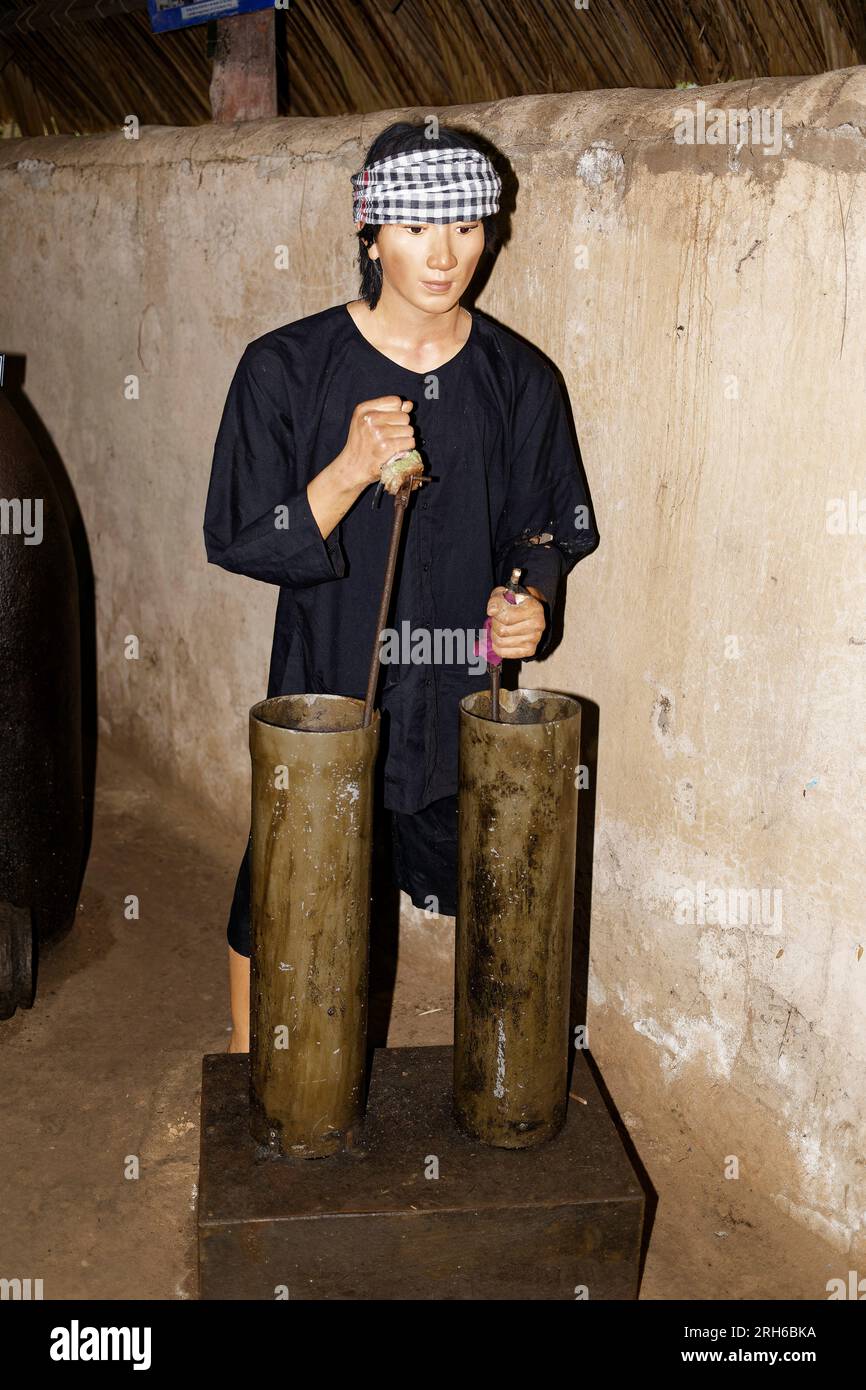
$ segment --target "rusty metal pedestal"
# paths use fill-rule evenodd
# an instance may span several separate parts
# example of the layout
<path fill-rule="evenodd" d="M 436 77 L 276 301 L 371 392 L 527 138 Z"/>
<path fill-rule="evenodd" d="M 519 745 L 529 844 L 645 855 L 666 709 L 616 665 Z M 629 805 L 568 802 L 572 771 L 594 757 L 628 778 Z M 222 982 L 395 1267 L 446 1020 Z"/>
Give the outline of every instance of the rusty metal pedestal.
<path fill-rule="evenodd" d="M 249 1072 L 247 1055 L 217 1054 L 204 1057 L 198 1219 L 200 1298 L 246 1300 L 574 1300 L 584 1285 L 591 1300 L 636 1299 L 644 1196 L 585 1058 L 578 1051 L 570 1090 L 588 1103 L 570 1099 L 563 1129 L 538 1149 L 511 1151 L 476 1142 L 457 1131 L 452 1115 L 452 1048 L 416 1047 L 375 1050 L 366 1115 L 359 1148 L 320 1160 L 263 1157 L 249 1131 Z M 439 1177 L 426 1177 L 436 1159 Z"/>

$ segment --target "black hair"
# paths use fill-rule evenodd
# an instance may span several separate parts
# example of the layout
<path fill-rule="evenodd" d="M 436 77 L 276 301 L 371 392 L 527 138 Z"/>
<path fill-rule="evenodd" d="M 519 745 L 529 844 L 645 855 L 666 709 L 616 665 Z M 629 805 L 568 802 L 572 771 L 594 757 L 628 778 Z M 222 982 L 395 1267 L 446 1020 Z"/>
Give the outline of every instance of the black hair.
<path fill-rule="evenodd" d="M 428 125 L 408 122 L 396 122 L 380 132 L 369 147 L 364 161 L 365 165 L 400 153 L 439 148 L 472 148 L 492 159 L 492 152 L 475 134 L 453 127 L 439 126 L 437 135 L 428 134 Z M 368 249 L 377 239 L 381 224 L 366 223 L 357 233 L 359 245 L 358 261 L 361 274 L 360 298 L 366 301 L 371 310 L 375 309 L 381 293 L 382 283 L 381 260 L 369 258 Z M 496 214 L 488 214 L 481 219 L 484 232 L 484 252 L 492 255 L 498 242 Z"/>

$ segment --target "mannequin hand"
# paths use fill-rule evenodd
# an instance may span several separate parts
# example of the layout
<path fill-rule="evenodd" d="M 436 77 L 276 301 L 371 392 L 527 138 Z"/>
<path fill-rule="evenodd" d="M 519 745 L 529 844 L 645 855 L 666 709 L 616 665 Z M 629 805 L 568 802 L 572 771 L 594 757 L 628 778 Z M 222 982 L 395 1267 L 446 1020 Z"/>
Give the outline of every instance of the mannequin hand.
<path fill-rule="evenodd" d="M 409 413 L 413 407 L 412 402 L 396 396 L 385 396 L 359 403 L 353 411 L 346 443 L 339 457 L 350 480 L 361 489 L 380 479 L 382 466 L 399 453 L 413 450 L 415 445 L 414 431 L 409 421 Z"/>
<path fill-rule="evenodd" d="M 546 623 L 545 611 L 539 591 L 527 586 L 528 596 L 515 595 L 520 602 L 513 604 L 507 602 L 504 596 L 506 592 L 505 586 L 497 586 L 491 593 L 486 610 L 492 621 L 490 635 L 494 651 L 504 659 L 525 659 L 533 656 L 544 631 Z"/>

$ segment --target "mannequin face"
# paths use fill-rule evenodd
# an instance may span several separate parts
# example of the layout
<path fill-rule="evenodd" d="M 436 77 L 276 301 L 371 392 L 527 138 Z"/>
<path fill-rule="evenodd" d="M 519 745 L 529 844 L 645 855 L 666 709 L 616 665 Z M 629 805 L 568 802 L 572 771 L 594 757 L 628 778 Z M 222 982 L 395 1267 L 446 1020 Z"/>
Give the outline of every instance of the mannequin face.
<path fill-rule="evenodd" d="M 441 314 L 455 306 L 470 283 L 484 248 L 484 230 L 481 220 L 441 224 L 386 224 L 381 227 L 376 242 L 367 249 L 371 259 L 380 261 L 383 275 L 383 290 L 428 313 Z M 444 289 L 431 288 L 435 284 L 444 284 Z"/>

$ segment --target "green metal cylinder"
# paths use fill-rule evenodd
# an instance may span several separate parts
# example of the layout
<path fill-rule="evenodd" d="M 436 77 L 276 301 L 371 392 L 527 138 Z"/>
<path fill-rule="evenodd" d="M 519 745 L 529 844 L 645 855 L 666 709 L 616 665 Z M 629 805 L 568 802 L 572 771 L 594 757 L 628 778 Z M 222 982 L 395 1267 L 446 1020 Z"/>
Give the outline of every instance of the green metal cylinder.
<path fill-rule="evenodd" d="M 373 822 L 374 769 L 379 739 L 379 714 L 363 729 L 363 701 L 326 694 L 293 694 L 268 699 L 252 707 L 249 720 L 252 769 L 250 1127 L 254 1138 L 276 1155 L 316 1159 L 349 1148 L 363 1119 L 366 1041 Z"/>
<path fill-rule="evenodd" d="M 464 697 L 459 704 L 458 883 L 455 980 L 454 1114 L 460 1130 L 497 1148 L 529 1148 L 553 1138 L 563 1125 L 567 1107 L 567 1073 L 581 708 L 578 701 L 551 691 L 521 690 L 500 693 L 500 721 L 493 721 L 488 690 Z"/>

